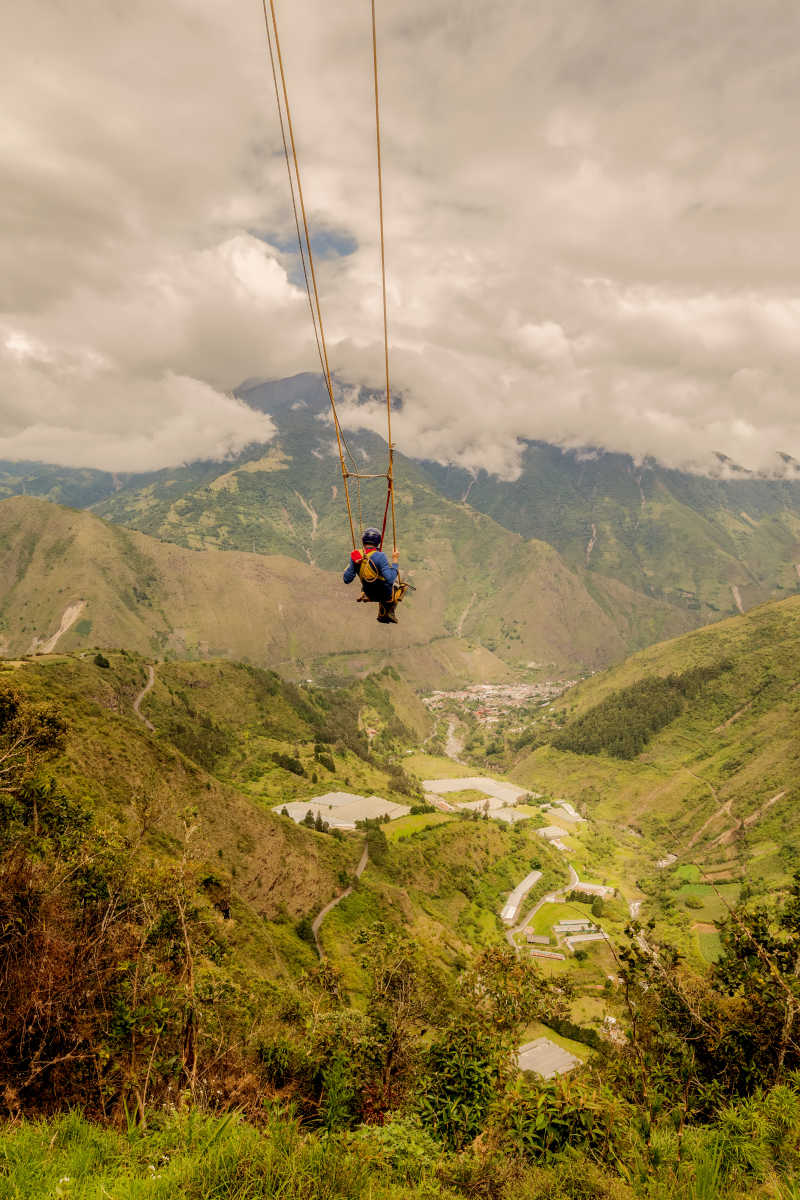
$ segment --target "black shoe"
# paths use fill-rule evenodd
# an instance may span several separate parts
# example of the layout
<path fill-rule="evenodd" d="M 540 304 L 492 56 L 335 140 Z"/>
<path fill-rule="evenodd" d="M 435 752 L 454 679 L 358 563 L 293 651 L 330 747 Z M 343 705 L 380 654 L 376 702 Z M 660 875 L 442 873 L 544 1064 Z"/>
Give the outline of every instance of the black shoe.
<path fill-rule="evenodd" d="M 379 615 L 376 620 L 380 623 L 397 623 L 395 618 L 391 618 L 386 615 Z"/>

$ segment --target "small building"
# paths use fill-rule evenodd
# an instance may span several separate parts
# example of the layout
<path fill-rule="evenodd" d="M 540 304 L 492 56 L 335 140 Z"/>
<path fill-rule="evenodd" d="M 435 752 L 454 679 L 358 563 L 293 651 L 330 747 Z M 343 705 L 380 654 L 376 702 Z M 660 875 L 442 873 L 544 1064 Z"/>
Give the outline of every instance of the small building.
<path fill-rule="evenodd" d="M 531 820 L 531 813 L 522 812 L 515 808 L 505 807 L 501 807 L 493 810 L 489 814 L 492 819 L 499 820 L 512 825 L 522 821 Z"/>
<path fill-rule="evenodd" d="M 564 920 L 557 923 L 553 928 L 554 933 L 559 934 L 567 934 L 595 932 L 599 929 L 595 923 L 587 919 L 579 919 L 577 920 Z"/>
<path fill-rule="evenodd" d="M 581 1060 L 546 1037 L 541 1037 L 520 1047 L 518 1054 L 518 1066 L 521 1071 L 532 1071 L 546 1079 L 567 1073 L 581 1065 Z"/>
<path fill-rule="evenodd" d="M 574 821 L 586 821 L 571 804 L 563 800 L 558 800 L 559 807 L 567 813 Z"/>
<path fill-rule="evenodd" d="M 616 888 L 611 886 L 581 882 L 576 883 L 573 890 L 583 894 L 605 898 L 612 898 L 616 893 Z"/>
<path fill-rule="evenodd" d="M 288 815 L 297 823 L 301 823 L 309 812 L 315 818 L 319 815 L 332 829 L 355 830 L 357 822 L 367 819 L 396 819 L 410 813 L 410 806 L 398 804 L 373 795 L 368 797 L 342 792 L 330 792 L 307 800 L 297 800 L 275 806 L 274 811 Z"/>
<path fill-rule="evenodd" d="M 579 933 L 565 937 L 564 942 L 574 952 L 576 945 L 608 940 L 607 935 L 601 931 L 595 932 Z"/>
<path fill-rule="evenodd" d="M 526 940 L 528 944 L 549 945 L 551 939 L 546 935 L 538 935 L 528 931 L 526 933 Z"/>

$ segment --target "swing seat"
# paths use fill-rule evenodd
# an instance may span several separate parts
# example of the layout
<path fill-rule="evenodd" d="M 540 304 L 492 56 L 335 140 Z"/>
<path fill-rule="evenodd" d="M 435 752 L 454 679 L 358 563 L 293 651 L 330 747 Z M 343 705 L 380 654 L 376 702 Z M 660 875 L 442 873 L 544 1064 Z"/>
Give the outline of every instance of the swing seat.
<path fill-rule="evenodd" d="M 413 589 L 413 585 L 404 580 L 396 580 L 393 586 L 393 591 L 391 603 L 400 603 L 408 590 Z M 355 598 L 357 603 L 385 603 L 385 601 L 367 596 L 362 590 L 361 594 Z"/>

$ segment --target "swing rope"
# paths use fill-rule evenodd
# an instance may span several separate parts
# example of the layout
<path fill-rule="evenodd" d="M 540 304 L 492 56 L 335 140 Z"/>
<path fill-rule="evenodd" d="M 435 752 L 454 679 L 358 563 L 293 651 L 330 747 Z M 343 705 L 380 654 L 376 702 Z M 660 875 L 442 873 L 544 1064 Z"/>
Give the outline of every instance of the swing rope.
<path fill-rule="evenodd" d="M 299 202 L 313 293 L 313 302 L 308 276 L 304 271 L 307 292 L 312 313 L 316 312 L 316 325 L 319 329 L 318 350 L 332 411 L 341 468 L 345 498 L 353 548 L 357 546 L 348 483 L 349 473 L 345 464 L 342 432 L 336 409 L 314 263 L 295 140 L 282 54 L 280 44 L 274 0 L 269 1 L 275 47 L 275 56 L 272 52 L 272 42 L 266 8 L 266 0 L 262 0 L 275 90 L 279 92 L 275 63 L 276 55 L 280 75 L 284 108 L 291 146 L 297 194 L 292 186 L 292 202 L 302 258 L 303 252 L 303 240 L 300 236 L 297 201 Z M 285 136 L 282 144 L 291 180 L 291 170 Z M 278 99 L 279 114 L 282 108 Z"/>
<path fill-rule="evenodd" d="M 383 478 L 387 479 L 387 496 L 382 529 L 381 546 L 386 530 L 388 515 L 391 510 L 393 551 L 397 549 L 396 520 L 394 496 L 394 451 L 391 426 L 391 393 L 390 386 L 382 172 L 375 0 L 371 0 L 373 71 L 375 106 L 383 323 L 388 442 L 388 467 L 386 472 L 377 475 L 359 472 L 357 463 L 345 439 L 337 411 L 306 209 L 276 14 L 275 0 L 269 0 L 269 14 L 266 0 L 262 0 L 262 6 L 272 75 L 301 263 L 318 354 L 331 408 L 340 463 L 345 501 L 353 548 L 357 546 L 349 480 L 356 479 L 359 531 L 363 532 L 361 508 L 361 480 Z M 345 461 L 346 453 L 350 466 Z"/>
<path fill-rule="evenodd" d="M 379 80 L 375 0 L 371 0 L 371 13 L 376 142 L 380 241 L 381 277 L 383 320 L 386 405 L 387 411 L 388 449 L 387 491 L 387 509 L 391 507 L 393 551 L 397 551 L 396 521 L 393 480 L 394 452 L 391 423 L 391 394 L 389 364 L 388 322 L 385 254 L 384 219 L 382 168 L 380 112 L 379 99 Z M 386 512 L 383 521 L 382 543 L 386 525 Z"/>

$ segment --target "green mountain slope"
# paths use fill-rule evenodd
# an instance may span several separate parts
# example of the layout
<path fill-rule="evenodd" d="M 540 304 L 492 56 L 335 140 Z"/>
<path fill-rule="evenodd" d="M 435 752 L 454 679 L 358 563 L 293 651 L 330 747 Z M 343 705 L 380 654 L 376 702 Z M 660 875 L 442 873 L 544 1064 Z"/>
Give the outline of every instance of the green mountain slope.
<path fill-rule="evenodd" d="M 666 469 L 650 461 L 637 466 L 628 456 L 591 452 L 580 454 L 536 442 L 526 445 L 520 477 L 511 483 L 481 473 L 475 478 L 465 471 L 428 464 L 428 468 L 443 493 L 459 500 L 467 496 L 470 505 L 524 536 L 540 538 L 555 546 L 573 567 L 581 565 L 694 612 L 706 620 L 797 590 L 800 555 L 800 481 L 750 478 L 709 478 Z"/>
<path fill-rule="evenodd" d="M 5 655 L 18 655 L 46 648 L 68 649 L 95 645 L 122 646 L 148 654 L 222 654 L 263 663 L 302 658 L 338 647 L 342 635 L 342 602 L 329 575 L 294 560 L 239 554 L 196 553 L 150 539 L 77 511 L 18 496 L 0 504 L 0 530 L 2 647 Z M 371 627 L 364 625 L 363 644 L 370 645 Z"/>
<path fill-rule="evenodd" d="M 120 646 L 158 656 L 225 656 L 302 673 L 322 658 L 333 672 L 367 670 L 399 654 L 419 684 L 469 677 L 489 666 L 497 676 L 531 661 L 569 670 L 602 665 L 673 627 L 673 614 L 661 605 L 639 598 L 618 585 L 593 582 L 591 593 L 550 547 L 507 535 L 500 539 L 490 519 L 438 501 L 441 510 L 429 521 L 430 537 L 418 550 L 416 588 L 390 634 L 373 620 L 374 610 L 356 605 L 357 584 L 346 591 L 338 575 L 292 558 L 184 548 L 99 520 L 96 516 L 17 496 L 0 503 L 0 646 L 6 655 L 92 646 Z M 461 637 L 465 649 L 455 653 L 447 640 L 452 632 Z M 419 661 L 428 645 L 435 653 Z"/>
<path fill-rule="evenodd" d="M 745 880 L 760 893 L 785 884 L 800 864 L 800 597 L 792 597 L 649 648 L 569 692 L 519 740 L 540 739 L 546 743 L 531 751 L 520 750 L 513 774 L 522 783 L 575 800 L 606 824 L 611 843 L 635 869 L 657 878 L 656 862 L 674 854 L 682 882 Z M 630 745 L 630 726 L 651 723 L 642 744 Z"/>
<path fill-rule="evenodd" d="M 430 473 L 422 465 L 397 456 L 399 532 L 403 568 L 418 589 L 413 611 L 430 611 L 440 632 L 471 639 L 518 669 L 530 662 L 594 668 L 634 648 L 693 626 L 697 616 L 672 604 L 641 595 L 616 579 L 566 566 L 548 544 L 523 538 L 468 507 L 443 499 Z M 248 402 L 271 413 L 280 434 L 272 446 L 255 448 L 231 464 L 218 464 L 216 478 L 209 479 L 210 464 L 201 464 L 132 481 L 95 510 L 115 522 L 192 548 L 231 548 L 283 553 L 328 569 L 340 570 L 350 542 L 331 432 L 326 422 L 326 398 L 314 377 L 301 376 L 277 385 L 258 385 L 244 394 Z M 385 442 L 362 432 L 348 442 L 363 471 L 377 473 L 385 469 Z M 380 522 L 386 487 L 381 479 L 364 483 L 361 506 L 365 522 Z"/>
<path fill-rule="evenodd" d="M 408 643 L 395 636 L 393 646 L 428 644 L 433 637 L 467 638 L 479 649 L 460 656 L 472 678 L 503 678 L 532 662 L 596 669 L 638 647 L 797 590 L 800 558 L 800 483 L 793 479 L 703 478 L 601 452 L 568 452 L 532 442 L 525 447 L 521 476 L 511 482 L 397 456 L 399 532 L 403 566 L 419 590 L 415 610 L 419 636 Z M 325 391 L 317 377 L 302 374 L 291 379 L 245 386 L 239 392 L 247 403 L 270 414 L 278 432 L 272 444 L 252 446 L 235 458 L 129 477 L 29 464 L 0 463 L 0 495 L 22 492 L 87 508 L 114 522 L 184 548 L 278 555 L 329 571 L 340 571 L 350 541 Z M 347 443 L 362 471 L 385 471 L 387 446 L 379 436 L 357 431 Z M 379 479 L 363 483 L 360 508 L 365 522 L 381 522 L 386 485 Z M 354 647 L 349 639 L 331 669 L 350 670 L 349 651 L 376 650 L 379 642 L 358 638 Z M 442 679 L 424 670 L 418 677 L 421 683 Z M 403 668 L 418 670 L 412 656 Z"/>
<path fill-rule="evenodd" d="M 416 785 L 402 772 L 402 751 L 427 732 L 430 718 L 412 690 L 391 670 L 339 689 L 298 688 L 273 672 L 222 661 L 160 663 L 138 718 L 133 706 L 147 679 L 146 661 L 133 653 L 109 653 L 107 667 L 97 666 L 90 654 L 55 655 L 0 667 L 0 688 L 11 687 L 33 703 L 54 705 L 67 724 L 64 748 L 46 764 L 46 774 L 76 810 L 91 812 L 96 823 L 130 839 L 134 853 L 150 871 L 188 855 L 211 898 L 229 908 L 234 920 L 225 927 L 229 964 L 272 977 L 295 974 L 316 962 L 316 955 L 294 930 L 299 919 L 312 917 L 350 881 L 363 848 L 364 835 L 318 833 L 279 815 L 281 803 L 343 789 L 412 804 Z M 530 830 L 449 819 L 373 858 L 348 914 L 337 925 L 328 949 L 357 988 L 360 978 L 354 932 L 376 920 L 407 925 L 447 963 L 479 944 L 501 943 L 504 934 L 497 918 L 502 899 L 528 870 L 534 852 L 555 880 L 560 878 L 557 862 Z"/>

